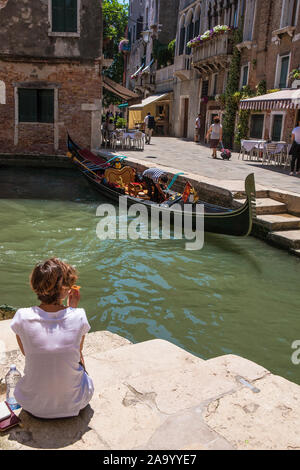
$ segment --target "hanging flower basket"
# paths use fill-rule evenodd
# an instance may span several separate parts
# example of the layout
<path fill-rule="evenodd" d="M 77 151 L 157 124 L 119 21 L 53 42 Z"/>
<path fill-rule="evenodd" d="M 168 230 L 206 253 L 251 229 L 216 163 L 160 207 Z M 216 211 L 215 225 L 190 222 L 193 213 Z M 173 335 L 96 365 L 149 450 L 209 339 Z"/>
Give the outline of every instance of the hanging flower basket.
<path fill-rule="evenodd" d="M 119 46 L 119 52 L 125 54 L 129 54 L 131 49 L 130 42 L 129 40 L 125 39 L 124 39 L 120 41 Z"/>
<path fill-rule="evenodd" d="M 205 33 L 191 40 L 187 43 L 187 46 L 192 48 L 201 46 L 205 42 L 209 41 L 215 37 L 223 34 L 231 32 L 233 29 L 226 25 L 218 25 L 211 29 L 206 31 Z"/>

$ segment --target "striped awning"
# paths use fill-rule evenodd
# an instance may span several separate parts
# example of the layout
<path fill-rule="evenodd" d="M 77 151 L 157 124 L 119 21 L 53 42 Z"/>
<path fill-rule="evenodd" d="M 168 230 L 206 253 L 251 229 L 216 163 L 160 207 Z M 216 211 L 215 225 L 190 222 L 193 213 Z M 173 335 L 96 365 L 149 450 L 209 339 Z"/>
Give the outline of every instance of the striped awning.
<path fill-rule="evenodd" d="M 245 110 L 271 110 L 300 109 L 300 89 L 290 89 L 286 90 L 283 90 L 276 92 L 263 95 L 252 98 L 241 100 L 240 105 L 240 109 Z"/>

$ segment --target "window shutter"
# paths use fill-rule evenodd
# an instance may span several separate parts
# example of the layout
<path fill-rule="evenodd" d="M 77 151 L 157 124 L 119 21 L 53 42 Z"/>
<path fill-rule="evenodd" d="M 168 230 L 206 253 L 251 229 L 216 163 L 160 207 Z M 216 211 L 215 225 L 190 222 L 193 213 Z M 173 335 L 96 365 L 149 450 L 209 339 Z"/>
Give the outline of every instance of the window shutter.
<path fill-rule="evenodd" d="M 245 66 L 243 69 L 242 88 L 243 86 L 247 86 L 248 80 L 249 66 Z"/>
<path fill-rule="evenodd" d="M 66 0 L 52 0 L 52 31 L 55 32 L 64 32 L 65 30 L 65 23 L 64 16 L 65 18 L 64 5 L 64 1 Z"/>
<path fill-rule="evenodd" d="M 37 117 L 37 90 L 29 89 L 18 89 L 19 103 L 19 122 L 37 122 L 38 118 Z"/>
<path fill-rule="evenodd" d="M 260 139 L 262 138 L 264 122 L 264 115 L 252 115 L 251 118 L 251 123 L 250 136 L 251 138 Z"/>
<path fill-rule="evenodd" d="M 182 55 L 184 51 L 185 32 L 185 27 L 182 27 L 180 31 L 180 42 L 179 51 L 179 55 Z"/>
<path fill-rule="evenodd" d="M 38 90 L 38 121 L 40 122 L 49 123 L 53 123 L 54 121 L 54 90 Z"/>
<path fill-rule="evenodd" d="M 286 88 L 287 82 L 288 73 L 289 61 L 289 56 L 285 57 L 283 57 L 281 61 L 281 68 L 280 77 L 279 88 Z"/>
<path fill-rule="evenodd" d="M 281 115 L 275 115 L 274 117 L 272 135 L 272 141 L 280 141 L 281 137 L 281 133 L 283 120 L 283 116 Z"/>
<path fill-rule="evenodd" d="M 194 33 L 195 37 L 199 35 L 200 33 L 200 19 L 198 19 L 195 23 L 195 31 Z"/>
<path fill-rule="evenodd" d="M 77 0 L 65 0 L 65 31 L 68 32 L 77 32 Z"/>

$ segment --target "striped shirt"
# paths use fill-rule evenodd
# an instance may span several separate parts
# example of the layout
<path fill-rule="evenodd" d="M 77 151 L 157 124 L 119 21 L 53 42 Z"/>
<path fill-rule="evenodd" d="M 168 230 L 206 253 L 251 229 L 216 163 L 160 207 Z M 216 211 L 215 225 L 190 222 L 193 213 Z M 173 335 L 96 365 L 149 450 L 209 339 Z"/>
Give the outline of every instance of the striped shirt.
<path fill-rule="evenodd" d="M 146 177 L 152 179 L 156 184 L 162 175 L 166 175 L 165 171 L 162 170 L 157 168 L 149 168 L 143 172 L 143 177 Z"/>

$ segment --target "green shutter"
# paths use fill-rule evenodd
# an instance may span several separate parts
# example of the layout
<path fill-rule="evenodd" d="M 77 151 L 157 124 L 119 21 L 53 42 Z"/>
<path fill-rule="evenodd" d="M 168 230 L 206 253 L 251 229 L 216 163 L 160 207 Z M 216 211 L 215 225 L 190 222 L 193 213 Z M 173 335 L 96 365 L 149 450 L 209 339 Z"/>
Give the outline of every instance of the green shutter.
<path fill-rule="evenodd" d="M 53 123 L 54 121 L 54 90 L 38 90 L 38 121 L 40 122 L 49 123 Z"/>
<path fill-rule="evenodd" d="M 281 66 L 280 79 L 279 88 L 286 88 L 287 82 L 288 73 L 289 61 L 289 56 L 282 58 L 281 62 Z"/>
<path fill-rule="evenodd" d="M 281 137 L 281 133 L 283 120 L 283 116 L 281 115 L 275 115 L 274 117 L 272 135 L 272 141 L 280 141 Z"/>
<path fill-rule="evenodd" d="M 68 32 L 77 32 L 77 0 L 65 0 L 65 31 Z"/>
<path fill-rule="evenodd" d="M 65 0 L 52 0 L 52 31 L 55 32 L 64 32 L 65 30 Z"/>
<path fill-rule="evenodd" d="M 262 139 L 263 130 L 264 122 L 264 115 L 252 115 L 251 118 L 251 124 L 250 133 L 250 137 L 256 139 Z"/>
<path fill-rule="evenodd" d="M 19 122 L 37 122 L 38 118 L 37 113 L 37 90 L 29 89 L 18 89 L 19 101 Z"/>

